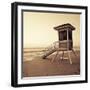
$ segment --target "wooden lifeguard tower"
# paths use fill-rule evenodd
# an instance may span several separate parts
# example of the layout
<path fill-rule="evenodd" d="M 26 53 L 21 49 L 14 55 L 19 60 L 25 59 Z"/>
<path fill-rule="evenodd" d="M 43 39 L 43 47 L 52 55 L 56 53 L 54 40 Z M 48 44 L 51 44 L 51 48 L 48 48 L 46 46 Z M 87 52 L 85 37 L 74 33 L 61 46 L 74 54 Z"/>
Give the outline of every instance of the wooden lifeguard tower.
<path fill-rule="evenodd" d="M 57 42 L 55 46 L 56 46 L 56 50 L 57 52 L 56 57 L 59 51 L 63 51 L 62 58 L 63 60 L 64 51 L 67 51 L 70 62 L 71 65 L 72 63 L 72 61 L 70 55 L 70 51 L 71 51 L 76 55 L 73 49 L 73 44 L 72 31 L 75 30 L 75 27 L 68 23 L 66 24 L 65 24 L 54 27 L 55 30 L 58 31 L 58 36 L 59 40 Z M 58 46 L 57 47 L 57 45 L 58 45 Z"/>
<path fill-rule="evenodd" d="M 46 53 L 43 53 L 45 54 L 41 57 L 44 59 L 51 54 L 55 52 L 57 52 L 55 56 L 52 60 L 53 62 L 57 56 L 58 55 L 60 54 L 58 53 L 62 51 L 63 52 L 62 57 L 63 60 L 64 52 L 67 52 L 69 61 L 70 61 L 70 64 L 72 64 L 72 61 L 70 55 L 71 50 L 75 55 L 76 57 L 76 55 L 73 49 L 73 42 L 72 31 L 75 30 L 75 27 L 68 23 L 54 27 L 55 30 L 58 31 L 58 41 L 57 41 L 53 43 L 53 47 L 48 49 Z"/>

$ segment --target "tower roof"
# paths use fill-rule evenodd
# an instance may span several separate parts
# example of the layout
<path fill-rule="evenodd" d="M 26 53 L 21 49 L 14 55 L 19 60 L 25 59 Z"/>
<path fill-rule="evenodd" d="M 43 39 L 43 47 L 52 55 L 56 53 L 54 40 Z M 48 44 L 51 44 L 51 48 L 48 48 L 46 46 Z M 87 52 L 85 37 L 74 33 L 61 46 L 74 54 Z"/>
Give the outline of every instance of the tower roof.
<path fill-rule="evenodd" d="M 55 30 L 60 31 L 71 30 L 75 30 L 75 27 L 70 24 L 71 23 L 68 23 L 64 24 L 54 27 Z"/>

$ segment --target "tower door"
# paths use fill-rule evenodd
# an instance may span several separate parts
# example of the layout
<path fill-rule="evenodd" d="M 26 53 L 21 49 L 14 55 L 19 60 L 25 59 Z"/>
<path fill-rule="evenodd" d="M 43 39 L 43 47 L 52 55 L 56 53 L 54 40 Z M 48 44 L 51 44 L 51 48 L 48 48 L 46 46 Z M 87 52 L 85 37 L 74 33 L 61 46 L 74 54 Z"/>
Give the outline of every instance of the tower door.
<path fill-rule="evenodd" d="M 68 35 L 67 35 L 67 30 L 64 31 L 61 31 L 57 33 L 59 34 L 59 41 L 62 41 L 59 43 L 59 46 L 60 48 L 66 48 L 67 49 L 68 48 L 70 50 L 73 48 L 73 41 L 72 41 L 72 31 L 68 31 Z M 68 47 L 67 47 L 67 44 L 68 44 Z M 67 37 L 67 36 L 69 36 Z M 67 41 L 67 40 L 69 40 Z M 68 39 L 67 39 L 68 38 Z M 67 43 L 68 42 L 68 43 Z"/>

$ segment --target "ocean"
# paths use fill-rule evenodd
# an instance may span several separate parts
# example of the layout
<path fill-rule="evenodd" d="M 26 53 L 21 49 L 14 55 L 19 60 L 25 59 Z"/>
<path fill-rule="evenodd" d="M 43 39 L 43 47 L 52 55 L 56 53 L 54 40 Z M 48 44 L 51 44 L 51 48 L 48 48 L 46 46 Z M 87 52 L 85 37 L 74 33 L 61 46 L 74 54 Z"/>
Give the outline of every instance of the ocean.
<path fill-rule="evenodd" d="M 34 58 L 38 57 L 42 57 L 43 54 L 44 56 L 44 54 L 48 49 L 44 47 L 36 47 L 34 48 L 23 48 L 23 61 L 29 61 L 34 60 Z M 74 50 L 77 51 L 79 50 L 80 52 L 80 48 L 78 47 L 74 47 Z"/>

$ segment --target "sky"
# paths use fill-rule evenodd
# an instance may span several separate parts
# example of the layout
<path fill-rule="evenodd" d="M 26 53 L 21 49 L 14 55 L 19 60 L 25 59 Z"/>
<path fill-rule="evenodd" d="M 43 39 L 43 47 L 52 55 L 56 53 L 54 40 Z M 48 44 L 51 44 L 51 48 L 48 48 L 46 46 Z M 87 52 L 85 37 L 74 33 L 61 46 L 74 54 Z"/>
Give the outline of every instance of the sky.
<path fill-rule="evenodd" d="M 48 12 L 50 13 L 40 12 L 29 12 L 25 11 L 24 13 L 23 11 L 23 42 L 24 48 L 31 47 L 29 48 L 36 47 L 45 47 L 50 46 L 53 42 L 58 41 L 58 34 L 56 30 L 54 30 L 54 27 L 60 25 L 67 23 L 69 23 L 73 25 L 73 26 L 77 29 L 73 31 L 73 43 L 74 47 L 79 47 L 80 45 L 80 14 L 63 13 L 52 13 Z"/>

